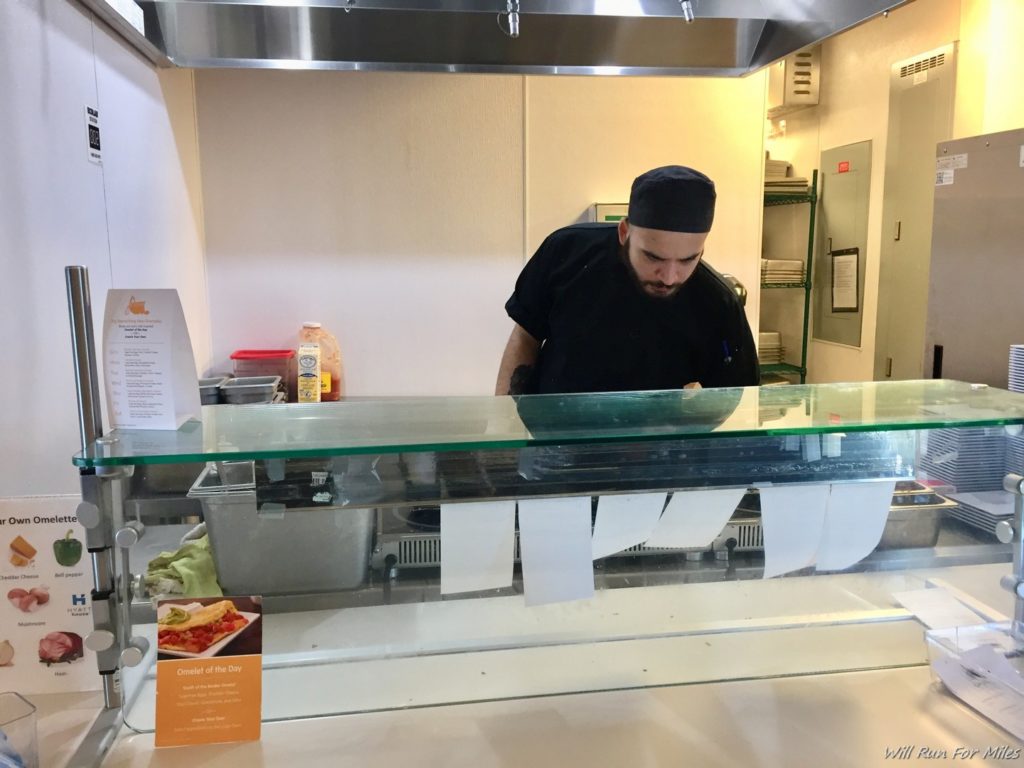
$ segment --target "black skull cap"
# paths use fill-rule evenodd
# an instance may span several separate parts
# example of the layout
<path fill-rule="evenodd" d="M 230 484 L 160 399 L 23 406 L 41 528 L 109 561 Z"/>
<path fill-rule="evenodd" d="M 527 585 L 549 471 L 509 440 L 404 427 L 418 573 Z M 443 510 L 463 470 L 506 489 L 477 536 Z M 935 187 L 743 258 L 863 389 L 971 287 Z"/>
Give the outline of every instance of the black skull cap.
<path fill-rule="evenodd" d="M 658 230 L 691 233 L 708 233 L 713 223 L 716 195 L 714 182 L 699 171 L 683 166 L 671 165 L 652 169 L 637 177 L 632 185 L 629 203 L 628 220 L 631 225 Z"/>

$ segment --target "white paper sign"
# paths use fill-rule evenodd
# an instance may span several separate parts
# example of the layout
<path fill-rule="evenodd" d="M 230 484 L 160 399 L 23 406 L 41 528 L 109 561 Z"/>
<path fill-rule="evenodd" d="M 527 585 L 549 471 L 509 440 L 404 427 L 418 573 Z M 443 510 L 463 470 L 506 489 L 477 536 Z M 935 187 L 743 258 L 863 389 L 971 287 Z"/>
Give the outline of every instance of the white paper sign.
<path fill-rule="evenodd" d="M 953 627 L 968 626 L 985 623 L 985 619 L 975 613 L 944 589 L 938 588 L 926 588 L 893 593 L 893 598 L 917 617 L 922 624 L 931 629 L 940 629 Z"/>
<path fill-rule="evenodd" d="M 936 162 L 936 170 L 959 169 L 968 167 L 968 153 L 961 153 L 937 158 Z"/>
<path fill-rule="evenodd" d="M 85 108 L 86 138 L 87 144 L 87 156 L 90 162 L 97 164 L 102 164 L 102 149 L 100 127 L 99 114 L 98 109 L 87 105 Z"/>
<path fill-rule="evenodd" d="M 591 535 L 591 498 L 587 497 L 521 500 L 518 505 L 522 573 L 526 605 L 531 606 L 590 598 L 594 593 L 593 566 Z"/>
<path fill-rule="evenodd" d="M 824 524 L 829 492 L 829 485 L 807 486 L 775 486 L 760 489 L 760 495 L 765 558 L 764 579 L 807 567 L 814 564 Z"/>
<path fill-rule="evenodd" d="M 1000 725 L 1019 739 L 1024 739 L 1024 699 L 1019 692 L 1000 684 L 997 678 L 986 676 L 983 667 L 985 657 L 993 652 L 983 650 L 984 646 L 966 653 L 959 659 L 952 656 L 943 656 L 933 662 L 932 667 L 949 690 L 956 696 L 979 712 Z M 984 658 L 979 659 L 977 651 Z"/>
<path fill-rule="evenodd" d="M 14 690 L 26 694 L 58 693 L 97 690 L 102 687 L 94 654 L 83 647 L 83 640 L 92 629 L 90 594 L 92 588 L 91 563 L 84 544 L 84 533 L 74 514 L 80 498 L 64 496 L 0 500 L 0 582 L 3 586 L 0 608 L 0 690 Z"/>
<path fill-rule="evenodd" d="M 820 435 L 807 435 L 803 437 L 803 459 L 809 462 L 818 461 L 822 458 Z"/>
<path fill-rule="evenodd" d="M 880 540 L 886 524 L 895 486 L 895 481 L 842 484 L 831 485 L 824 527 L 817 557 L 816 570 L 843 570 L 858 562 L 872 552 Z"/>
<path fill-rule="evenodd" d="M 859 311 L 859 249 L 855 248 L 832 251 L 832 312 Z"/>
<path fill-rule="evenodd" d="M 935 182 L 935 186 L 945 186 L 954 184 L 955 178 L 955 169 L 942 169 L 936 171 Z"/>
<path fill-rule="evenodd" d="M 198 418 L 201 412 L 196 369 L 186 322 L 177 291 L 170 289 L 149 289 L 135 290 L 113 289 L 107 293 L 104 328 L 104 367 L 108 412 L 112 428 L 176 430 L 189 418 Z"/>
<path fill-rule="evenodd" d="M 515 501 L 496 501 L 447 504 L 441 504 L 441 594 L 449 594 L 501 588 L 511 586 L 513 579 L 514 547 Z"/>
<path fill-rule="evenodd" d="M 746 488 L 683 491 L 674 493 L 661 519 L 647 543 L 650 547 L 681 548 L 707 548 L 724 528 L 746 492 Z"/>
<path fill-rule="evenodd" d="M 630 494 L 603 496 L 599 499 L 592 543 L 592 557 L 596 560 L 619 552 L 646 541 L 656 526 L 665 506 L 666 493 L 652 493 L 648 494 Z"/>

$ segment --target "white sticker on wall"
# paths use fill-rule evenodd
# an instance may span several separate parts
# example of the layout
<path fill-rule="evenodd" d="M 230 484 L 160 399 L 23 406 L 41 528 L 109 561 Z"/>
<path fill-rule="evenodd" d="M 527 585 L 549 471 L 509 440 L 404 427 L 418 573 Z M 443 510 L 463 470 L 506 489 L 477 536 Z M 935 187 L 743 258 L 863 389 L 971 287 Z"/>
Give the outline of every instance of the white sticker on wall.
<path fill-rule="evenodd" d="M 945 169 L 936 171 L 935 186 L 945 186 L 954 184 L 955 171 L 952 169 Z"/>
<path fill-rule="evenodd" d="M 1020 150 L 1020 156 L 1019 163 L 1020 167 L 1024 168 L 1024 145 L 1021 145 Z"/>
<path fill-rule="evenodd" d="M 937 158 L 936 165 L 936 170 L 960 169 L 968 167 L 968 153 L 960 153 L 956 154 Z"/>
<path fill-rule="evenodd" d="M 98 164 L 102 164 L 101 148 L 99 114 L 97 109 L 87 106 L 85 108 L 85 117 L 87 132 L 87 145 L 88 159 L 92 162 Z"/>

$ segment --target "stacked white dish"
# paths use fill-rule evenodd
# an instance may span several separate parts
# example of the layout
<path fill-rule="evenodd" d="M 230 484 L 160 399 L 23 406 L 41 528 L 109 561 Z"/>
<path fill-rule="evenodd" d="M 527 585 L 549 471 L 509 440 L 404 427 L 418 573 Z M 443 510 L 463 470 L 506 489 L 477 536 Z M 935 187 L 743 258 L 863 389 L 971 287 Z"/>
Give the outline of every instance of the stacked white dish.
<path fill-rule="evenodd" d="M 1008 390 L 1015 392 L 1024 392 L 1024 345 L 1011 345 L 1009 353 L 1008 380 Z"/>
<path fill-rule="evenodd" d="M 787 178 L 792 172 L 792 165 L 788 161 L 766 158 L 765 165 L 765 180 L 777 180 Z"/>
<path fill-rule="evenodd" d="M 929 434 L 929 448 L 921 468 L 948 482 L 957 489 L 951 496 L 960 506 L 948 512 L 951 516 L 983 531 L 994 533 L 998 522 L 1009 519 L 1013 515 L 1015 495 L 1002 490 L 1002 476 L 1008 472 L 1024 473 L 1024 434 L 1015 435 L 1001 428 L 992 429 L 940 430 Z M 1012 345 L 1009 350 L 1008 371 L 1008 387 L 1010 391 L 1024 393 L 1024 345 Z M 954 460 L 937 462 L 942 456 L 935 452 L 949 447 L 950 441 L 942 437 L 941 433 L 959 434 L 960 451 Z M 941 437 L 932 448 L 935 436 Z"/>
<path fill-rule="evenodd" d="M 781 337 L 780 332 L 766 331 L 759 333 L 758 356 L 760 364 L 772 364 L 782 362 L 784 351 L 781 341 Z"/>
<path fill-rule="evenodd" d="M 780 178 L 766 178 L 764 184 L 764 193 L 770 195 L 775 194 L 798 195 L 804 195 L 808 193 L 809 182 L 807 178 L 803 177 L 790 177 Z"/>
<path fill-rule="evenodd" d="M 998 522 L 1012 517 L 1014 509 L 1014 494 L 1001 490 L 954 494 L 949 497 L 958 503 L 959 507 L 948 510 L 951 516 L 981 530 L 994 534 Z"/>
<path fill-rule="evenodd" d="M 1008 389 L 1013 392 L 1024 393 L 1024 345 L 1011 345 L 1009 352 L 1008 381 Z M 1024 473 L 1024 434 L 1007 436 L 1005 469 L 1007 472 Z"/>
<path fill-rule="evenodd" d="M 929 479 L 940 480 L 961 493 L 1001 490 L 1006 458 L 1006 434 L 1002 427 L 992 428 L 940 429 L 929 432 L 927 450 L 920 463 L 920 467 Z"/>
<path fill-rule="evenodd" d="M 805 278 L 805 267 L 804 262 L 797 260 L 786 260 L 761 258 L 761 283 L 803 283 Z"/>

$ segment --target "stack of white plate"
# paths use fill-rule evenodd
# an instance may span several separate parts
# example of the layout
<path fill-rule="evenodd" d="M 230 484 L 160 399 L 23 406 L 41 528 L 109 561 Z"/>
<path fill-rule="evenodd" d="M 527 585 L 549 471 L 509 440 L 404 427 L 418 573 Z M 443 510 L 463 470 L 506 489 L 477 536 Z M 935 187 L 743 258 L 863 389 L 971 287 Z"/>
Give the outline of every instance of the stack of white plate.
<path fill-rule="evenodd" d="M 920 468 L 928 478 L 941 481 L 961 492 L 991 491 L 1002 488 L 1002 481 L 1005 470 L 1007 436 L 1002 428 L 935 429 L 929 433 L 927 450 L 920 463 Z"/>
<path fill-rule="evenodd" d="M 1024 435 L 1017 435 L 1006 437 L 1006 451 L 1004 468 L 1006 472 L 1024 473 Z"/>
<path fill-rule="evenodd" d="M 759 333 L 758 356 L 760 364 L 770 364 L 782 362 L 784 351 L 781 341 L 781 336 L 779 332 L 767 331 Z"/>
<path fill-rule="evenodd" d="M 949 509 L 950 516 L 989 533 L 994 533 L 996 525 L 999 521 L 1012 517 L 1014 509 L 1014 494 L 1001 490 L 983 492 L 954 494 L 950 497 L 959 503 L 959 508 Z"/>
<path fill-rule="evenodd" d="M 804 262 L 797 260 L 790 260 L 768 259 L 762 258 L 761 263 L 761 283 L 799 283 L 804 282 L 805 268 Z"/>
<path fill-rule="evenodd" d="M 1008 377 L 1008 387 L 1010 391 L 1024 393 L 1024 345 L 1011 345 L 1009 352 Z M 1024 472 L 1024 434 L 1007 437 L 1005 471 L 1019 473 Z"/>
<path fill-rule="evenodd" d="M 1015 392 L 1024 392 L 1024 345 L 1012 345 L 1010 348 L 1009 359 L 1008 376 L 1009 390 Z"/>

